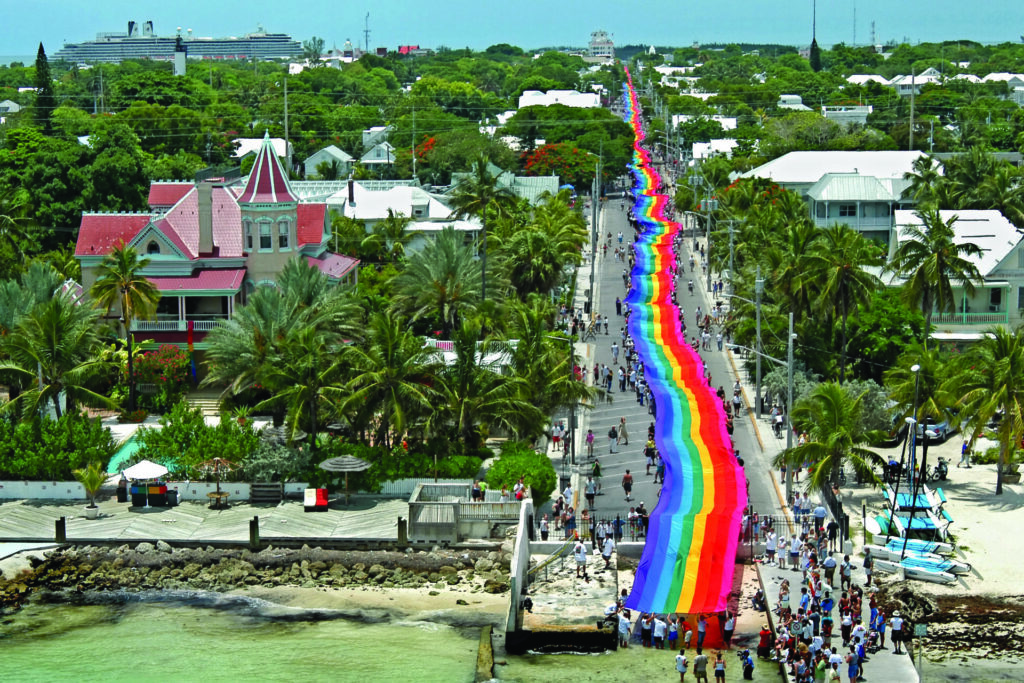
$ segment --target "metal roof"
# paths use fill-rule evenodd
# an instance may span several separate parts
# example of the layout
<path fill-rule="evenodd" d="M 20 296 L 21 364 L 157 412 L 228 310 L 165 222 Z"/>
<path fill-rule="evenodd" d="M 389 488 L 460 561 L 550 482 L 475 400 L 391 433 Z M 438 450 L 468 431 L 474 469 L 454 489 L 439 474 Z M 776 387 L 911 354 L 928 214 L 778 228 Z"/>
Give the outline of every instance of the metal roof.
<path fill-rule="evenodd" d="M 954 240 L 957 245 L 971 243 L 978 246 L 982 251 L 981 256 L 969 256 L 965 257 L 976 265 L 983 276 L 987 277 L 1005 259 L 1021 240 L 1021 236 L 1014 225 L 1007 220 L 998 210 L 940 210 L 942 220 L 947 221 L 954 217 L 958 218 L 953 224 L 955 235 Z M 922 221 L 915 211 L 897 210 L 895 214 L 895 220 L 897 244 L 906 240 L 906 227 L 911 226 L 921 227 Z"/>
<path fill-rule="evenodd" d="M 807 196 L 816 201 L 856 201 L 889 202 L 895 201 L 899 197 L 893 197 L 891 190 L 886 188 L 876 177 L 842 173 L 827 173 L 807 191 Z"/>

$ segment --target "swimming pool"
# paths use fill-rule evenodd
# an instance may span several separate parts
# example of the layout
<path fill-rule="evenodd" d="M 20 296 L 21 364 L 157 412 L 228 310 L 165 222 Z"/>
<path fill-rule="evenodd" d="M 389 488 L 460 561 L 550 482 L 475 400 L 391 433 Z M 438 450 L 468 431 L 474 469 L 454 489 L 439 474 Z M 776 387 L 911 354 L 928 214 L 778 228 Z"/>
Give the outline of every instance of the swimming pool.
<path fill-rule="evenodd" d="M 108 474 L 115 474 L 120 472 L 124 464 L 130 461 L 138 450 L 140 446 L 134 435 L 125 442 L 121 446 L 111 458 L 108 465 Z"/>

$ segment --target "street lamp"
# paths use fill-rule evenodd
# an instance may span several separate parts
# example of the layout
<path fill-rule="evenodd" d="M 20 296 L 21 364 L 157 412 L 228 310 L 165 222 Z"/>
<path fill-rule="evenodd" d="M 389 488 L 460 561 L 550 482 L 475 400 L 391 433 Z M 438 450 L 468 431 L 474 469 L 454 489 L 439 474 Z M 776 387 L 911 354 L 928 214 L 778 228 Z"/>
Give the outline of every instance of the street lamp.
<path fill-rule="evenodd" d="M 915 385 L 912 422 L 909 418 L 908 421 L 911 431 L 910 465 L 910 483 L 911 489 L 914 485 L 915 473 L 914 467 L 916 459 L 916 439 L 918 416 L 918 401 L 920 374 L 920 364 L 914 364 L 910 369 L 915 375 Z"/>

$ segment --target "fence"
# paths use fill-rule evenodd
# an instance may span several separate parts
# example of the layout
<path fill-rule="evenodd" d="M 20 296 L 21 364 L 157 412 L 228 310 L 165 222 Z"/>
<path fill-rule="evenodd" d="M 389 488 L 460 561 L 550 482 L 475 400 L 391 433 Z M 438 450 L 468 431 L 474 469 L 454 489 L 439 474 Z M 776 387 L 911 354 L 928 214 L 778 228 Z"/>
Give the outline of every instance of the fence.
<path fill-rule="evenodd" d="M 454 484 L 463 484 L 471 487 L 471 481 L 462 479 L 439 479 L 435 482 L 432 478 L 406 478 L 383 483 L 380 494 L 381 496 L 395 498 L 408 499 L 412 494 L 418 484 L 425 483 Z"/>
<path fill-rule="evenodd" d="M 486 491 L 484 502 L 473 502 L 471 498 L 472 482 L 452 483 L 418 483 L 409 499 L 409 540 L 430 542 L 457 543 L 465 537 L 489 538 L 503 526 L 514 525 L 519 519 L 522 503 L 515 501 L 500 501 L 500 492 Z"/>
<path fill-rule="evenodd" d="M 594 541 L 597 525 L 603 525 L 606 531 L 610 529 L 616 542 L 624 541 L 631 542 L 645 541 L 646 535 L 646 528 L 639 519 L 633 520 L 624 519 L 619 516 L 613 519 L 603 518 L 592 518 L 585 520 L 577 518 L 568 524 L 549 521 L 549 540 L 554 541 L 572 538 L 576 533 L 583 541 Z M 541 538 L 539 521 L 535 520 L 535 538 Z"/>

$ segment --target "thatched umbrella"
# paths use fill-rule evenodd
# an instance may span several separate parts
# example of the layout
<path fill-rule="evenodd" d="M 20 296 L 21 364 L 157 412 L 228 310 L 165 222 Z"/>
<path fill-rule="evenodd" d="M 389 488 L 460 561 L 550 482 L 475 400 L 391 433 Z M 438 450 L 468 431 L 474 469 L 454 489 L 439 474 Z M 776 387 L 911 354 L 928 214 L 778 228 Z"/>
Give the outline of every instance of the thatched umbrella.
<path fill-rule="evenodd" d="M 350 455 L 343 455 L 326 460 L 320 463 L 319 467 L 325 471 L 345 474 L 346 506 L 349 501 L 349 495 L 348 474 L 351 472 L 359 472 L 364 471 L 370 467 L 371 463 Z"/>

